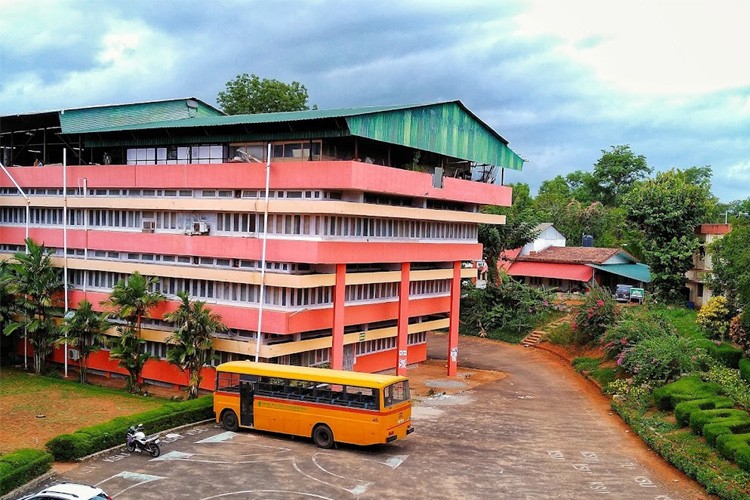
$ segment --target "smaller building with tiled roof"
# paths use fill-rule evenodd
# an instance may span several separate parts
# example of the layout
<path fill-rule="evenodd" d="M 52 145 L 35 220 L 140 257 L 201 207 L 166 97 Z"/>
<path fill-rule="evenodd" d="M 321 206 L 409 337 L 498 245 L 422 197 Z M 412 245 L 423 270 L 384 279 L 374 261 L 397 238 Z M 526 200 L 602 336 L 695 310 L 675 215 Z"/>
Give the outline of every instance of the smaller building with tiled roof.
<path fill-rule="evenodd" d="M 639 287 L 651 281 L 649 267 L 638 262 L 636 258 L 621 248 L 581 247 L 569 247 L 550 244 L 539 251 L 530 251 L 526 249 L 543 247 L 544 243 L 539 243 L 538 239 L 526 246 L 524 250 L 506 252 L 503 256 L 502 266 L 508 274 L 532 286 L 542 286 L 564 292 L 582 291 L 594 285 L 614 289 L 617 284 L 627 284 Z M 549 233 L 551 226 L 546 226 L 544 232 Z"/>

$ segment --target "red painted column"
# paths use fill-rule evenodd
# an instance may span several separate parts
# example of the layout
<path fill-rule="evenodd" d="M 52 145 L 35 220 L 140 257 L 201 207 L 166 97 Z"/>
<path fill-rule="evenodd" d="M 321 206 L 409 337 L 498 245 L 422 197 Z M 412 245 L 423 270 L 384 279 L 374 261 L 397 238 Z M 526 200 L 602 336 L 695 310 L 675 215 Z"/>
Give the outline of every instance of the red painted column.
<path fill-rule="evenodd" d="M 410 263 L 406 262 L 401 264 L 401 280 L 399 286 L 399 302 L 398 315 L 397 338 L 397 354 L 396 375 L 406 375 L 408 342 L 409 308 Z"/>
<path fill-rule="evenodd" d="M 336 276 L 334 290 L 333 318 L 332 337 L 332 346 L 330 360 L 331 364 L 331 368 L 340 370 L 343 369 L 343 363 L 344 351 L 343 347 L 344 333 L 345 284 L 346 272 L 346 264 L 336 264 Z"/>
<path fill-rule="evenodd" d="M 456 376 L 457 372 L 458 344 L 459 316 L 459 312 L 461 289 L 461 261 L 455 261 L 453 265 L 453 276 L 451 282 L 450 311 L 450 317 L 448 341 L 448 353 L 447 376 Z"/>

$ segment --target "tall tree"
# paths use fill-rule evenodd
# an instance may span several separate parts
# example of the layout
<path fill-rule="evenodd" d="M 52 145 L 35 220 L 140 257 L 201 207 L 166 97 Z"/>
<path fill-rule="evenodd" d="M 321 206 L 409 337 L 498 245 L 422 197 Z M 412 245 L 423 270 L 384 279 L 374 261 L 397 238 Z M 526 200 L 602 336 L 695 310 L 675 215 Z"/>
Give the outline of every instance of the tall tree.
<path fill-rule="evenodd" d="M 176 326 L 176 331 L 166 340 L 171 344 L 167 354 L 167 359 L 188 373 L 188 400 L 197 397 L 202 377 L 202 368 L 210 361 L 213 354 L 212 342 L 214 333 L 226 331 L 226 326 L 222 323 L 221 316 L 210 311 L 202 301 L 190 301 L 188 292 L 182 291 L 177 294 L 181 301 L 180 306 L 174 312 L 166 314 L 164 319 Z"/>
<path fill-rule="evenodd" d="M 218 93 L 217 102 L 227 114 L 233 115 L 308 110 L 308 91 L 304 85 L 296 81 L 289 84 L 273 79 L 262 79 L 254 74 L 250 75 L 243 73 L 226 83 L 226 90 Z"/>
<path fill-rule="evenodd" d="M 631 150 L 629 145 L 611 146 L 610 151 L 602 150 L 602 155 L 594 166 L 593 176 L 598 190 L 597 200 L 608 206 L 619 206 L 623 196 L 629 192 L 636 181 L 643 180 L 652 172 L 652 168 L 647 165 L 646 158 L 642 155 L 637 155 Z"/>
<path fill-rule="evenodd" d="M 145 343 L 141 335 L 143 317 L 147 317 L 150 310 L 164 300 L 164 295 L 153 291 L 157 282 L 156 278 L 146 278 L 136 271 L 126 279 L 120 280 L 114 287 L 109 299 L 102 304 L 111 309 L 119 318 L 125 321 L 126 325 L 118 327 L 120 336 L 114 340 L 110 355 L 113 359 L 118 359 L 119 365 L 128 370 L 127 387 L 130 392 L 137 392 L 141 371 L 151 355 L 142 348 Z"/>
<path fill-rule="evenodd" d="M 61 326 L 61 330 L 65 337 L 58 339 L 57 344 L 65 342 L 79 351 L 79 381 L 84 385 L 87 381 L 87 370 L 88 358 L 91 353 L 97 352 L 107 343 L 106 331 L 109 327 L 109 322 L 104 314 L 98 313 L 92 309 L 92 304 L 85 299 L 79 303 L 78 308 L 65 318 Z"/>
<path fill-rule="evenodd" d="M 52 350 L 53 343 L 59 335 L 59 330 L 54 320 L 55 313 L 59 312 L 60 293 L 63 287 L 61 270 L 53 266 L 51 258 L 52 251 L 28 238 L 26 242 L 29 253 L 20 252 L 14 253 L 14 259 L 9 265 L 11 278 L 9 288 L 16 301 L 15 309 L 16 317 L 5 325 L 4 334 L 26 332 L 29 341 L 33 348 L 35 373 L 41 373 L 45 368 L 46 359 Z"/>
<path fill-rule="evenodd" d="M 483 257 L 487 264 L 488 268 L 488 275 L 487 280 L 491 283 L 497 283 L 499 278 L 498 261 L 502 253 L 508 250 L 519 248 L 533 240 L 539 233 L 536 228 L 537 224 L 533 222 L 510 222 L 500 225 L 480 224 L 479 228 L 478 237 L 479 242 L 483 245 Z"/>
<path fill-rule="evenodd" d="M 655 178 L 637 184 L 624 199 L 628 212 L 627 218 L 636 225 L 643 235 L 643 250 L 646 263 L 651 266 L 652 284 L 656 296 L 667 302 L 679 303 L 685 300 L 685 274 L 692 266 L 693 253 L 700 247 L 694 229 L 702 222 L 715 201 L 710 192 L 710 184 L 706 178 L 696 185 L 695 169 L 680 170 L 674 169 L 666 172 L 660 172 Z"/>
<path fill-rule="evenodd" d="M 712 257 L 713 271 L 708 280 L 715 294 L 721 294 L 727 297 L 731 302 L 732 307 L 736 309 L 750 309 L 750 244 L 750 222 L 742 217 L 733 221 L 731 232 L 709 245 L 708 251 Z"/>

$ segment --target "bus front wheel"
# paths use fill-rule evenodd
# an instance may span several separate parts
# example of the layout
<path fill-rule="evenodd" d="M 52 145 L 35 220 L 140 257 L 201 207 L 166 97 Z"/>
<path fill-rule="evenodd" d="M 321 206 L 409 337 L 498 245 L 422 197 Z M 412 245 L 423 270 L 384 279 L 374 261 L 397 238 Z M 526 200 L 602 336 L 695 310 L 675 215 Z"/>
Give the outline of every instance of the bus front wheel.
<path fill-rule="evenodd" d="M 334 443 L 333 433 L 327 425 L 321 424 L 316 426 L 313 432 L 312 438 L 315 444 L 319 447 L 325 449 L 329 449 L 333 447 Z"/>
<path fill-rule="evenodd" d="M 226 410 L 222 415 L 222 425 L 225 429 L 229 431 L 236 432 L 239 428 L 238 419 L 236 413 L 232 410 Z"/>

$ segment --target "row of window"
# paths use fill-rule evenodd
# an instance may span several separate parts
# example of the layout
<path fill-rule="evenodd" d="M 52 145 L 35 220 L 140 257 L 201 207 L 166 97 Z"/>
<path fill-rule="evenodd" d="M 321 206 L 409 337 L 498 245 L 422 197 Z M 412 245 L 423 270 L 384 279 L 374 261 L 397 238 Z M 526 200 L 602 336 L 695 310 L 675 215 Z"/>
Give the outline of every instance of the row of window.
<path fill-rule="evenodd" d="M 171 298 L 176 298 L 177 293 L 184 290 L 193 298 L 210 302 L 260 304 L 260 285 L 221 282 L 209 280 L 166 277 L 159 277 L 152 291 L 160 292 Z M 332 304 L 333 286 L 309 288 L 293 288 L 265 286 L 264 305 L 283 307 L 326 306 Z M 95 270 L 69 270 L 69 284 L 74 288 L 96 289 L 109 292 L 121 279 L 128 279 L 126 274 Z M 398 295 L 398 283 L 373 283 L 346 286 L 345 299 L 347 303 L 369 301 L 384 301 L 396 299 Z M 410 298 L 432 295 L 446 294 L 450 293 L 450 280 L 416 281 L 410 284 Z"/>
<path fill-rule="evenodd" d="M 400 220 L 334 216 L 269 214 L 268 234 L 281 235 L 299 235 L 319 237 L 358 237 L 416 239 L 443 239 L 476 241 L 478 236 L 478 225 L 469 224 L 415 220 Z M 190 230 L 194 227 L 196 215 L 181 212 L 99 209 L 70 209 L 67 214 L 68 226 L 87 226 L 91 229 L 110 228 L 144 229 L 147 222 L 149 230 Z M 264 215 L 256 213 L 217 213 L 216 231 L 227 233 L 258 234 L 263 232 Z M 30 220 L 33 225 L 61 225 L 63 221 L 63 210 L 59 208 L 31 208 Z M 0 212 L 0 223 L 25 224 L 25 209 L 21 207 L 1 207 Z"/>
<path fill-rule="evenodd" d="M 194 198 L 232 198 L 265 199 L 265 190 L 197 189 L 134 189 L 104 188 L 92 188 L 86 190 L 86 195 L 92 197 L 171 197 Z M 269 190 L 269 199 L 311 199 L 342 200 L 342 193 L 338 191 L 301 190 Z M 62 196 L 63 188 L 28 188 L 23 191 L 29 196 Z M 0 195 L 18 195 L 18 190 L 13 187 L 2 187 L 0 191 Z M 67 192 L 68 196 L 83 196 L 82 189 L 74 188 L 68 188 Z"/>

